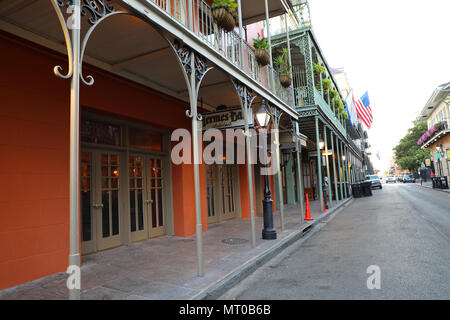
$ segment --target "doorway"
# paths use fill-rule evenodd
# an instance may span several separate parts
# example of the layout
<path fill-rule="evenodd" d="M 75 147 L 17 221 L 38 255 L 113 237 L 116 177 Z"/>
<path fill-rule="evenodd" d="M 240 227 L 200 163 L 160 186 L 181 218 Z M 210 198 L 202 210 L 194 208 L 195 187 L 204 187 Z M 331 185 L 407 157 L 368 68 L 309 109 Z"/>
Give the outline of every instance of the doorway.
<path fill-rule="evenodd" d="M 208 223 L 216 223 L 221 221 L 235 218 L 240 210 L 239 199 L 238 167 L 234 165 L 220 164 L 214 165 L 206 165 L 207 204 L 208 214 Z"/>
<path fill-rule="evenodd" d="M 131 154 L 129 157 L 128 169 L 129 173 L 129 212 L 131 239 L 133 241 L 139 241 L 163 235 L 164 233 L 164 187 L 162 159 L 154 156 L 138 154 Z"/>
<path fill-rule="evenodd" d="M 120 220 L 121 215 L 122 201 L 120 196 L 121 186 L 120 177 L 121 179 L 121 153 L 116 151 L 96 150 L 86 150 L 81 152 L 81 212 L 82 234 L 82 253 L 89 253 L 115 247 L 121 245 L 121 231 Z"/>

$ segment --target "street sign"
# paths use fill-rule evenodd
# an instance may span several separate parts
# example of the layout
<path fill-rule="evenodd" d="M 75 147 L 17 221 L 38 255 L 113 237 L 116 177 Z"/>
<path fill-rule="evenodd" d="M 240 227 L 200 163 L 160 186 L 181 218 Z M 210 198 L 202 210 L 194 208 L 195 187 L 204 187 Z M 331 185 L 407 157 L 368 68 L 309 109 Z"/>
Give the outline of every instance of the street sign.
<path fill-rule="evenodd" d="M 426 166 L 429 166 L 427 167 L 431 166 L 431 162 L 430 159 L 425 159 L 425 162 Z"/>

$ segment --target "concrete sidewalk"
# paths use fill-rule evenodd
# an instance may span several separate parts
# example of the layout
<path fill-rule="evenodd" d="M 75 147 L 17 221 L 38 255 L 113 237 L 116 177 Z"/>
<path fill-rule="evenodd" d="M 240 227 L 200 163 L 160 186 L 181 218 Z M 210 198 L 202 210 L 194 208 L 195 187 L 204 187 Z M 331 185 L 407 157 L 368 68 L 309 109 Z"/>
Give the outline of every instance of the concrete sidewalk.
<path fill-rule="evenodd" d="M 321 215 L 318 201 L 310 202 L 312 217 L 316 220 L 301 224 L 299 206 L 285 205 L 285 230 L 280 232 L 280 218 L 277 212 L 274 217 L 274 224 L 278 234 L 277 240 L 265 241 L 261 239 L 261 231 L 263 227 L 262 217 L 256 217 L 257 247 L 251 248 L 250 242 L 251 237 L 250 220 L 236 219 L 208 226 L 208 231 L 203 234 L 205 273 L 205 277 L 197 277 L 196 266 L 197 261 L 195 236 L 184 238 L 172 236 L 165 236 L 84 256 L 81 274 L 82 299 L 102 300 L 107 299 L 155 299 L 159 300 L 180 299 L 214 299 L 237 283 L 298 239 L 310 228 L 341 208 L 352 199 L 348 199 Z M 1 291 L 0 299 L 67 299 L 66 281 L 68 276 L 64 273 L 60 273 Z"/>
<path fill-rule="evenodd" d="M 431 189 L 438 191 L 447 192 L 445 193 L 450 193 L 450 189 L 433 189 L 432 187 L 432 183 L 429 179 L 428 181 L 424 181 L 421 183 L 420 181 L 415 183 L 417 185 L 421 187 L 423 187 Z"/>

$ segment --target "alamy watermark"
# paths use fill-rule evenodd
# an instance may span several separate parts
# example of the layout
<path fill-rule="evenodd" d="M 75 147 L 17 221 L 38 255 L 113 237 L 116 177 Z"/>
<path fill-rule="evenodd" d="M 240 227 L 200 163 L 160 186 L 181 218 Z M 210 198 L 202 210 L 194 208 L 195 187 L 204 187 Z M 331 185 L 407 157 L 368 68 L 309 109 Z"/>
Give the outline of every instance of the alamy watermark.
<path fill-rule="evenodd" d="M 66 273 L 70 275 L 69 276 L 66 282 L 66 285 L 69 290 L 75 290 L 73 289 L 80 290 L 81 288 L 81 270 L 79 266 L 75 265 L 70 265 L 67 270 Z"/>
<path fill-rule="evenodd" d="M 278 169 L 273 159 L 279 145 L 278 140 L 278 130 L 261 130 L 249 129 L 247 133 L 242 129 L 228 129 L 224 130 L 214 129 L 209 129 L 205 131 L 198 130 L 198 148 L 200 153 L 196 164 L 247 164 L 246 154 L 247 150 L 246 141 L 246 135 L 250 138 L 249 150 L 250 154 L 250 164 L 262 164 L 260 171 L 262 175 L 273 175 L 277 173 Z M 192 137 L 190 131 L 186 129 L 177 129 L 172 132 L 171 141 L 177 143 L 172 147 L 171 156 L 172 163 L 176 165 L 193 163 L 192 150 Z"/>
<path fill-rule="evenodd" d="M 375 265 L 370 265 L 365 272 L 371 275 L 368 278 L 366 283 L 369 290 L 377 289 L 381 289 L 381 270 L 379 266 Z"/>

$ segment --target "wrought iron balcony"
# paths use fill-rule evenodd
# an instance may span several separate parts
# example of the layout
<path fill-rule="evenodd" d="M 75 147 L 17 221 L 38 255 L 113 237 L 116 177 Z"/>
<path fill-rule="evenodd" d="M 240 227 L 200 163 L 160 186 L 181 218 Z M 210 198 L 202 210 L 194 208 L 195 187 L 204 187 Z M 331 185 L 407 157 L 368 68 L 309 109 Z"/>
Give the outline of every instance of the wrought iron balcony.
<path fill-rule="evenodd" d="M 228 32 L 218 26 L 214 19 L 211 6 L 203 0 L 193 1 L 193 13 L 190 12 L 187 0 L 149 0 L 174 19 L 183 25 L 188 30 L 195 33 L 199 40 L 206 44 L 220 54 L 237 67 L 248 76 L 259 83 L 288 105 L 293 106 L 291 89 L 282 87 L 279 80 L 278 72 L 269 66 L 261 67 L 256 60 L 254 48 L 251 46 L 234 31 Z M 193 15 L 194 19 L 190 19 L 191 15 Z"/>
<path fill-rule="evenodd" d="M 450 120 L 445 119 L 443 120 L 438 122 L 432 125 L 421 137 L 417 142 L 417 144 L 421 146 L 423 148 L 427 148 L 433 142 L 434 142 L 442 136 L 447 134 L 450 132 L 449 127 L 450 129 Z"/>
<path fill-rule="evenodd" d="M 343 120 L 338 118 L 330 104 L 324 99 L 321 93 L 315 88 L 309 88 L 307 84 L 306 75 L 306 71 L 303 69 L 294 66 L 293 71 L 294 99 L 296 107 L 301 109 L 303 106 L 307 106 L 316 105 L 326 114 L 328 118 L 343 135 L 346 136 L 346 131 Z M 332 103 L 332 99 L 327 99 Z"/>

